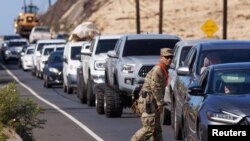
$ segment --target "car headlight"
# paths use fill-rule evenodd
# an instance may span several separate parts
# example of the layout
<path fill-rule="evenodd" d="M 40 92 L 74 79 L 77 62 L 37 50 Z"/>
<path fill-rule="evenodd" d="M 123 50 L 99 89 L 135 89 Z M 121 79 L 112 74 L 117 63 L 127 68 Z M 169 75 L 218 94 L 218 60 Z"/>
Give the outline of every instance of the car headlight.
<path fill-rule="evenodd" d="M 11 53 L 11 51 L 7 50 L 5 52 L 6 56 L 7 55 Z"/>
<path fill-rule="evenodd" d="M 126 73 L 133 73 L 135 70 L 135 64 L 124 64 L 122 67 L 122 71 Z"/>
<path fill-rule="evenodd" d="M 59 70 L 56 68 L 49 68 L 49 71 L 57 74 L 58 72 L 59 74 Z"/>
<path fill-rule="evenodd" d="M 221 122 L 233 124 L 237 124 L 242 118 L 243 117 L 230 113 L 225 111 L 217 112 L 213 112 L 209 111 L 208 113 L 207 111 L 207 115 L 208 119 L 219 122 Z"/>
<path fill-rule="evenodd" d="M 106 65 L 106 62 L 104 61 L 95 61 L 94 65 L 94 69 L 97 70 L 104 70 Z"/>

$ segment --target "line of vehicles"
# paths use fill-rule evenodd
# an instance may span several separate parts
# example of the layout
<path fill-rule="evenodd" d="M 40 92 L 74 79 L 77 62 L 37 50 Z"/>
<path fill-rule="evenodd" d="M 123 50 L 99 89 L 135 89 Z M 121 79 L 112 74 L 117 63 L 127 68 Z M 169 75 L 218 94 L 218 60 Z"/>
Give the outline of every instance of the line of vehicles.
<path fill-rule="evenodd" d="M 162 124 L 171 124 L 174 131 L 174 135 L 177 140 L 199 140 L 206 141 L 208 134 L 208 125 L 229 125 L 233 124 L 246 125 L 250 125 L 250 106 L 248 100 L 250 97 L 250 88 L 247 86 L 250 81 L 250 63 L 246 63 L 250 61 L 250 41 L 208 40 L 182 40 L 177 35 L 161 34 L 127 34 L 123 35 L 97 35 L 91 40 L 77 41 L 73 42 L 60 39 L 39 40 L 34 44 L 25 43 L 18 46 L 26 47 L 26 49 L 21 48 L 17 57 L 20 61 L 20 65 L 23 70 L 31 70 L 32 74 L 44 81 L 44 87 L 49 88 L 59 84 L 62 85 L 65 93 L 70 94 L 75 93 L 81 102 L 90 106 L 95 106 L 98 114 L 104 114 L 108 117 L 121 117 L 124 108 L 129 108 L 134 100 L 138 98 L 138 94 L 143 83 L 146 75 L 158 61 L 161 48 L 168 47 L 174 49 L 174 56 L 169 71 L 169 82 L 165 92 L 164 99 L 172 104 L 166 106 L 162 115 Z M 12 46 L 8 41 L 2 43 L 1 53 L 4 58 L 9 54 L 16 54 L 11 50 Z M 237 87 L 237 90 L 226 94 L 225 89 L 230 89 L 229 85 Z M 16 40 L 23 41 L 20 39 L 13 39 Z"/>

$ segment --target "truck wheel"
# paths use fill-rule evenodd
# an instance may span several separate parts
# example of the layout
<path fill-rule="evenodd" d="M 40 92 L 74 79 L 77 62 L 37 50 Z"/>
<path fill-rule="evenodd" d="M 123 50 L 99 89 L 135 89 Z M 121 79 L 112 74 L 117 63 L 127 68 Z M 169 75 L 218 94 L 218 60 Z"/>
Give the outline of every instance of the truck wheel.
<path fill-rule="evenodd" d="M 95 96 L 93 92 L 93 86 L 92 88 L 93 84 L 92 81 L 89 77 L 88 79 L 87 84 L 87 105 L 90 106 L 95 106 Z"/>
<path fill-rule="evenodd" d="M 45 76 L 44 81 L 44 87 L 49 88 L 52 86 L 49 84 L 48 83 L 48 78 L 49 77 Z"/>
<path fill-rule="evenodd" d="M 105 113 L 104 110 L 104 98 L 105 90 L 104 92 L 105 86 L 105 84 L 97 84 L 94 88 L 96 96 L 96 101 L 95 101 L 97 113 L 99 114 L 103 114 Z"/>
<path fill-rule="evenodd" d="M 121 96 L 119 92 L 109 87 L 106 87 L 105 90 L 105 94 L 106 94 L 104 99 L 105 99 L 104 103 L 105 107 L 105 113 L 107 117 L 121 117 L 123 110 L 123 108 Z"/>
<path fill-rule="evenodd" d="M 73 89 L 74 88 L 70 87 L 70 82 L 69 84 L 70 81 L 67 77 L 67 85 L 66 90 L 67 94 L 72 94 L 73 93 Z"/>
<path fill-rule="evenodd" d="M 63 90 L 66 94 L 67 90 L 67 86 L 65 84 L 65 80 L 63 83 Z"/>
<path fill-rule="evenodd" d="M 80 80 L 79 80 L 81 85 L 80 89 L 79 98 L 82 104 L 85 104 L 87 100 L 85 89 L 86 85 L 85 87 L 84 79 L 82 76 Z"/>

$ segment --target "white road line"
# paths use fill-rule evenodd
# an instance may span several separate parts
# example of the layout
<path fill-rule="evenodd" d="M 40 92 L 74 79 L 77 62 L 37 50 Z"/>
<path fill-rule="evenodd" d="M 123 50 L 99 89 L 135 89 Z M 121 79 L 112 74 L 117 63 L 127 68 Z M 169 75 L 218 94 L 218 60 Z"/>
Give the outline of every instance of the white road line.
<path fill-rule="evenodd" d="M 38 98 L 40 100 L 49 105 L 53 108 L 60 112 L 61 113 L 75 123 L 81 128 L 84 130 L 90 135 L 98 141 L 105 141 L 101 138 L 91 130 L 85 125 L 83 124 L 72 116 L 63 110 L 59 108 L 59 107 L 48 101 L 40 96 L 34 91 L 29 87 L 21 82 L 14 74 L 10 71 L 1 63 L 0 64 L 4 69 L 5 69 L 7 73 L 13 77 L 18 83 L 29 91 L 31 92 L 31 94 Z"/>

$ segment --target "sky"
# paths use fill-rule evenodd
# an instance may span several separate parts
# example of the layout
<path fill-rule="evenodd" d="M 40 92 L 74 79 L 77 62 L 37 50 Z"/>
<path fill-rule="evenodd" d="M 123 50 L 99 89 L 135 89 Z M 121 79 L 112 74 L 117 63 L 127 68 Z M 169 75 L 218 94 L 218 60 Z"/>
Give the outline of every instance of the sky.
<path fill-rule="evenodd" d="M 14 34 L 14 20 L 21 11 L 22 13 L 22 9 L 21 9 L 24 3 L 24 0 L 2 0 L 0 7 L 0 35 L 13 34 Z M 30 4 L 30 2 L 31 2 L 36 5 L 37 5 L 39 9 L 39 13 L 45 13 L 47 10 L 49 6 L 49 0 L 26 0 L 26 4 Z M 51 3 L 53 4 L 58 0 L 51 0 Z"/>

